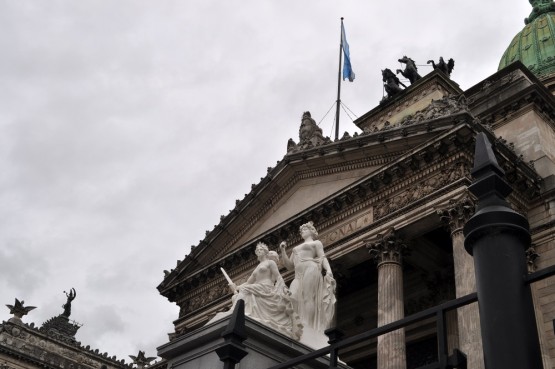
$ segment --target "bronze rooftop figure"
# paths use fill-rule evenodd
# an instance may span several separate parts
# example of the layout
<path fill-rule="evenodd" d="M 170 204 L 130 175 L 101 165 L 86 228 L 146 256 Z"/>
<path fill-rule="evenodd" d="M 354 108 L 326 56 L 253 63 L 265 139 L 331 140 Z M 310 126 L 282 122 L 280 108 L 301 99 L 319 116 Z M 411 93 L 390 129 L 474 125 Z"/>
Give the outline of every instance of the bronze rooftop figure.
<path fill-rule="evenodd" d="M 439 70 L 443 72 L 446 75 L 450 77 L 451 72 L 454 68 L 455 63 L 454 59 L 450 58 L 448 62 L 446 63 L 443 58 L 444 57 L 440 57 L 439 62 L 436 64 L 433 60 L 429 60 L 428 59 L 427 64 L 431 63 L 434 70 Z"/>
<path fill-rule="evenodd" d="M 406 56 L 403 56 L 403 58 L 397 60 L 401 63 L 407 64 L 406 65 L 405 70 L 397 69 L 396 73 L 398 74 L 402 74 L 405 78 L 409 79 L 410 83 L 412 84 L 421 78 L 421 77 L 418 73 L 416 65 L 414 61 L 410 58 Z"/>

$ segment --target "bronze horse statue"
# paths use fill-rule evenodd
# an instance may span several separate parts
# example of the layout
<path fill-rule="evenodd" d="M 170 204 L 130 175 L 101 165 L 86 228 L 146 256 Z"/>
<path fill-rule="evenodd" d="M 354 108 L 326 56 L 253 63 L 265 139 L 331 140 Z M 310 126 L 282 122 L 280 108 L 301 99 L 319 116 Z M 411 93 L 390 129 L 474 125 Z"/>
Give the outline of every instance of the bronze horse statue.
<path fill-rule="evenodd" d="M 403 56 L 403 58 L 397 60 L 401 63 L 407 64 L 406 65 L 405 70 L 397 69 L 396 73 L 398 74 L 401 73 L 405 78 L 409 79 L 410 83 L 412 84 L 421 78 L 421 77 L 418 73 L 416 65 L 414 61 L 410 58 L 406 56 Z"/>
<path fill-rule="evenodd" d="M 406 87 L 397 77 L 390 69 L 386 68 L 386 69 L 382 70 L 382 79 L 384 83 L 384 87 L 387 94 L 388 94 L 388 98 L 392 97 L 400 92 L 404 91 L 400 86 Z"/>
<path fill-rule="evenodd" d="M 434 70 L 438 69 L 444 73 L 445 73 L 449 78 L 451 73 L 454 68 L 455 63 L 453 59 L 451 58 L 446 64 L 445 62 L 443 58 L 444 57 L 440 57 L 439 61 L 436 65 L 434 61 L 435 60 L 428 60 L 427 64 L 431 63 Z"/>

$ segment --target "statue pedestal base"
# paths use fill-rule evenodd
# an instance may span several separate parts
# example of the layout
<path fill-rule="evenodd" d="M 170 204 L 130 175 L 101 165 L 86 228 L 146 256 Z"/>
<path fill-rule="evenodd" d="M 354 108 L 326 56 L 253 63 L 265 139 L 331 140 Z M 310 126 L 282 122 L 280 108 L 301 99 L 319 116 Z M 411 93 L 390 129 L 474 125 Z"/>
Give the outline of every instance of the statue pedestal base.
<path fill-rule="evenodd" d="M 225 330 L 229 322 L 230 315 L 182 336 L 158 348 L 158 355 L 168 361 L 168 368 L 179 369 L 196 369 L 217 368 L 224 367 L 215 350 L 224 341 L 221 337 L 221 333 Z M 314 350 L 305 345 L 273 330 L 246 316 L 246 328 L 247 338 L 244 342 L 245 348 L 248 353 L 236 367 L 241 368 L 251 368 L 264 369 L 310 352 Z M 297 368 L 329 368 L 329 359 L 325 357 L 310 362 L 310 364 L 298 365 Z M 339 367 L 348 369 L 350 367 L 340 364 Z"/>
<path fill-rule="evenodd" d="M 303 333 L 300 340 L 300 343 L 309 347 L 315 350 L 328 346 L 328 338 L 325 334 L 317 332 L 309 327 L 303 327 Z"/>

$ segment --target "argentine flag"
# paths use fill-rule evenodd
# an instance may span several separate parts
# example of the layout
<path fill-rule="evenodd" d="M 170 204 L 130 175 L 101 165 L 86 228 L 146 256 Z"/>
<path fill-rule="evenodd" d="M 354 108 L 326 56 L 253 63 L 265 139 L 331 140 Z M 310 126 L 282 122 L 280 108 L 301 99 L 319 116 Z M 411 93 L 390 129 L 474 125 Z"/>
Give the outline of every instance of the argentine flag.
<path fill-rule="evenodd" d="M 346 35 L 343 23 L 341 24 L 342 40 L 342 46 L 344 54 L 343 76 L 343 80 L 347 79 L 351 82 L 353 82 L 355 78 L 355 74 L 352 69 L 351 65 L 349 47 L 348 43 L 346 39 Z"/>

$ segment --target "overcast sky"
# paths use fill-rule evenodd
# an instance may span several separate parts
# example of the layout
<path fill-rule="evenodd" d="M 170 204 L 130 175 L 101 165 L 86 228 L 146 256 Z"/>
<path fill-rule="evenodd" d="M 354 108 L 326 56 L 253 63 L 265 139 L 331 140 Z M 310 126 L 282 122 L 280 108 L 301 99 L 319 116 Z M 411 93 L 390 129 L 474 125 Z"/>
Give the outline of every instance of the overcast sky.
<path fill-rule="evenodd" d="M 420 65 L 433 58 L 455 58 L 456 64 L 452 77 L 465 90 L 495 72 L 501 55 L 531 10 L 528 0 L 309 1 L 211 0 L 146 1 L 84 0 L 53 1 L 0 0 L 0 305 L 13 304 L 16 297 L 38 308 L 23 319 L 38 325 L 61 313 L 66 291 L 73 287 L 77 290 L 71 317 L 84 325 L 76 336 L 82 343 L 122 358 L 146 349 L 147 356 L 156 356 L 156 347 L 166 342 L 179 309 L 156 292 L 165 268 L 169 270 L 210 230 L 259 179 L 285 154 L 288 138 L 298 139 L 298 129 L 303 111 L 309 110 L 318 123 L 336 99 L 340 17 L 344 17 L 356 81 L 342 84 L 342 100 L 358 117 L 376 106 L 382 97 L 381 68 L 400 68 L 397 59 L 407 54 Z M 340 131 L 359 131 L 343 113 Z M 325 135 L 332 135 L 332 112 L 321 124 Z M 0 321 L 10 317 L 7 307 L 0 311 Z M 423 76 L 432 70 L 424 65 L 419 70 Z"/>

